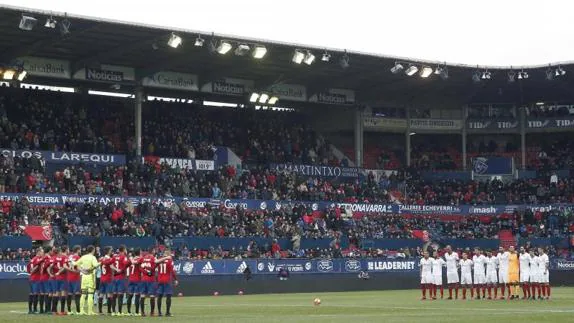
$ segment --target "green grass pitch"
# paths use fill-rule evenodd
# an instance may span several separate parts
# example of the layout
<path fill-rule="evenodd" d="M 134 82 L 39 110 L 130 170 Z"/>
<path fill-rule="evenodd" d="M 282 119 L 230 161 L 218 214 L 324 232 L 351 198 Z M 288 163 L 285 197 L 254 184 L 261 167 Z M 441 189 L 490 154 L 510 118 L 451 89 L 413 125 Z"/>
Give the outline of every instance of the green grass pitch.
<path fill-rule="evenodd" d="M 27 303 L 8 303 L 0 304 L 0 322 L 36 323 L 71 322 L 131 322 L 154 321 L 187 322 L 317 322 L 344 322 L 348 323 L 367 322 L 515 322 L 574 322 L 574 288 L 553 288 L 552 299 L 548 301 L 528 301 L 524 300 L 506 301 L 473 300 L 459 301 L 440 300 L 432 301 L 420 301 L 420 292 L 415 290 L 327 293 L 251 295 L 227 295 L 204 297 L 175 297 L 172 311 L 175 316 L 170 318 L 142 317 L 74 316 L 57 317 L 25 314 Z M 323 303 L 319 306 L 314 306 L 313 301 L 317 296 Z"/>

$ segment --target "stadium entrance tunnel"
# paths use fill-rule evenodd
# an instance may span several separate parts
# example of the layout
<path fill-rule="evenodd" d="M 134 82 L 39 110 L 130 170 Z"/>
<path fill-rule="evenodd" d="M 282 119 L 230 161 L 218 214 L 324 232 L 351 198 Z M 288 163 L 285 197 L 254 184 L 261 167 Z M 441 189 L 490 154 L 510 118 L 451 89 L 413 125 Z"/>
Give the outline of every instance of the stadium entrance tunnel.
<path fill-rule="evenodd" d="M 415 271 L 402 273 L 369 273 L 370 278 L 366 280 L 359 278 L 358 274 L 292 274 L 288 280 L 280 280 L 274 275 L 253 275 L 250 280 L 246 280 L 243 275 L 180 276 L 180 285 L 174 291 L 175 295 L 181 293 L 185 296 L 203 296 L 212 295 L 217 292 L 221 295 L 235 295 L 242 291 L 246 294 L 291 293 L 328 292 L 362 291 L 383 290 L 418 289 L 420 281 L 419 273 Z M 29 291 L 29 284 L 27 279 L 17 279 L 13 280 L 0 280 L 0 302 L 22 302 L 27 300 Z M 552 286 L 574 286 L 574 277 L 571 271 L 552 270 L 550 274 Z"/>

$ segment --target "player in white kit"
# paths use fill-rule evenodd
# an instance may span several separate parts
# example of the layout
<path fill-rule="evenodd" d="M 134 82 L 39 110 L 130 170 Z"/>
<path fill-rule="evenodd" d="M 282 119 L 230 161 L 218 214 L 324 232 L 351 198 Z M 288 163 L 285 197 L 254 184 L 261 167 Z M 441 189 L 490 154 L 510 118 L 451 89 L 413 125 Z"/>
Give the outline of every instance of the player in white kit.
<path fill-rule="evenodd" d="M 448 299 L 452 301 L 452 294 L 454 288 L 455 290 L 455 297 L 458 298 L 459 280 L 458 269 L 459 257 L 457 253 L 452 251 L 451 246 L 446 246 L 446 252 L 444 256 L 446 262 L 447 272 L 447 281 L 449 293 Z"/>
<path fill-rule="evenodd" d="M 496 256 L 495 257 L 490 249 L 487 253 L 486 262 L 486 283 L 488 290 L 488 300 L 492 299 L 492 288 L 497 289 L 497 281 L 498 283 L 497 274 L 497 270 L 498 260 Z"/>
<path fill-rule="evenodd" d="M 509 255 L 510 255 L 508 251 L 505 251 L 503 247 L 500 247 L 497 257 L 498 259 L 498 264 L 499 272 L 498 274 L 499 286 L 501 290 L 501 299 L 505 299 L 505 291 L 507 287 L 508 281 Z M 495 298 L 497 293 L 495 290 Z"/>
<path fill-rule="evenodd" d="M 474 251 L 473 261 L 474 267 L 474 285 L 476 292 L 476 299 L 481 299 L 481 288 L 483 293 L 483 297 L 485 297 L 486 290 L 485 289 L 486 280 L 485 269 L 486 257 L 484 256 L 479 248 L 475 248 Z M 473 291 L 471 288 L 471 297 L 475 297 Z"/>
<path fill-rule="evenodd" d="M 549 258 L 544 249 L 545 248 L 538 248 L 539 258 L 539 275 L 540 279 L 539 280 L 541 288 L 542 294 L 542 298 L 550 299 L 549 271 Z"/>
<path fill-rule="evenodd" d="M 420 263 L 421 291 L 422 289 L 422 300 L 426 300 L 426 291 L 432 289 L 433 282 L 432 267 L 435 259 L 429 257 L 429 252 L 425 251 L 423 254 L 423 258 L 421 258 Z"/>
<path fill-rule="evenodd" d="M 539 271 L 538 266 L 539 258 L 534 249 L 531 249 L 529 253 L 530 253 L 530 275 L 529 279 L 531 288 L 531 299 L 535 300 L 536 298 L 536 291 L 538 291 L 539 298 L 540 296 L 541 298 L 541 294 L 539 282 Z"/>
<path fill-rule="evenodd" d="M 446 264 L 445 260 L 438 256 L 440 255 L 435 251 L 433 255 L 434 260 L 432 269 L 433 279 L 434 283 L 432 291 L 432 298 L 436 300 L 437 298 L 437 289 L 440 288 L 441 300 L 444 296 L 443 279 L 442 269 Z"/>
<path fill-rule="evenodd" d="M 472 292 L 472 271 L 473 261 L 469 259 L 468 258 L 468 254 L 464 251 L 462 255 L 462 260 L 459 262 L 461 270 L 461 285 L 463 293 L 463 299 L 466 299 L 466 292 L 467 288 L 470 288 Z"/>
<path fill-rule="evenodd" d="M 529 253 L 527 253 L 524 247 L 520 247 L 519 261 L 520 271 L 520 283 L 522 287 L 523 295 L 522 299 L 526 299 L 530 297 L 530 288 L 529 284 L 530 278 L 530 262 L 531 258 Z"/>

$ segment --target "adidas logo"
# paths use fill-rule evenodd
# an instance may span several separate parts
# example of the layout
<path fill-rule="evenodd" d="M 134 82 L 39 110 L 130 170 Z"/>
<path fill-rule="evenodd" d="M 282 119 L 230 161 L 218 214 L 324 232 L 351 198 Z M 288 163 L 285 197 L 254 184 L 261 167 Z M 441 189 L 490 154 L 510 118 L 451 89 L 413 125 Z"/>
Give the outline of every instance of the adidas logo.
<path fill-rule="evenodd" d="M 236 271 L 236 273 L 243 273 L 247 267 L 247 266 L 246 262 L 242 262 Z"/>
<path fill-rule="evenodd" d="M 212 266 L 210 262 L 208 261 L 203 267 L 201 270 L 201 273 L 204 274 L 214 274 L 215 272 L 215 271 Z"/>

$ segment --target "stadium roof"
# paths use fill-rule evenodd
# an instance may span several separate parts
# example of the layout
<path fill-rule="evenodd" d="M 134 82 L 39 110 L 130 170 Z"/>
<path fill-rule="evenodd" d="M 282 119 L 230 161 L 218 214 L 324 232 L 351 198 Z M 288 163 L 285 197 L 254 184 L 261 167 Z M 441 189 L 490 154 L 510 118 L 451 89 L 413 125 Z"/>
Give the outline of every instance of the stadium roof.
<path fill-rule="evenodd" d="M 572 90 L 574 69 L 572 65 L 562 67 L 567 74 L 551 81 L 546 80 L 547 65 L 526 69 L 530 78 L 509 83 L 506 69 L 491 68 L 491 80 L 472 81 L 472 74 L 477 71 L 484 72 L 485 67 L 447 66 L 449 78 L 444 80 L 436 74 L 424 80 L 417 75 L 410 77 L 402 73 L 394 74 L 389 71 L 399 61 L 406 68 L 410 62 L 435 68 L 440 63 L 392 57 L 383 57 L 350 52 L 330 51 L 331 59 L 328 63 L 320 60 L 325 49 L 252 39 L 230 37 L 223 35 L 201 35 L 208 43 L 211 39 L 265 45 L 269 51 L 262 60 L 256 60 L 249 56 L 236 56 L 231 53 L 224 56 L 208 51 L 207 46 L 199 47 L 193 46 L 198 32 L 172 29 L 68 15 L 67 19 L 71 22 L 70 33 L 64 36 L 57 29 L 43 28 L 43 21 L 52 15 L 61 21 L 65 14 L 2 6 L 0 10 L 0 62 L 7 64 L 19 57 L 32 56 L 67 60 L 71 62 L 73 71 L 88 67 L 98 67 L 102 64 L 120 65 L 136 68 L 140 77 L 164 70 L 198 74 L 201 84 L 223 77 L 240 78 L 254 80 L 256 89 L 264 89 L 276 82 L 305 85 L 309 95 L 330 88 L 350 89 L 356 91 L 357 104 L 380 105 L 443 105 L 447 107 L 459 107 L 463 104 L 474 102 L 526 103 L 538 101 L 572 101 L 574 96 Z M 311 50 L 317 58 L 313 65 L 293 64 L 292 57 L 295 49 Z M 32 31 L 23 31 L 17 27 L 24 12 L 39 19 L 38 25 Z M 166 44 L 173 31 L 183 38 L 183 46 L 172 48 Z M 349 59 L 349 68 L 343 68 L 338 61 L 347 54 Z"/>

